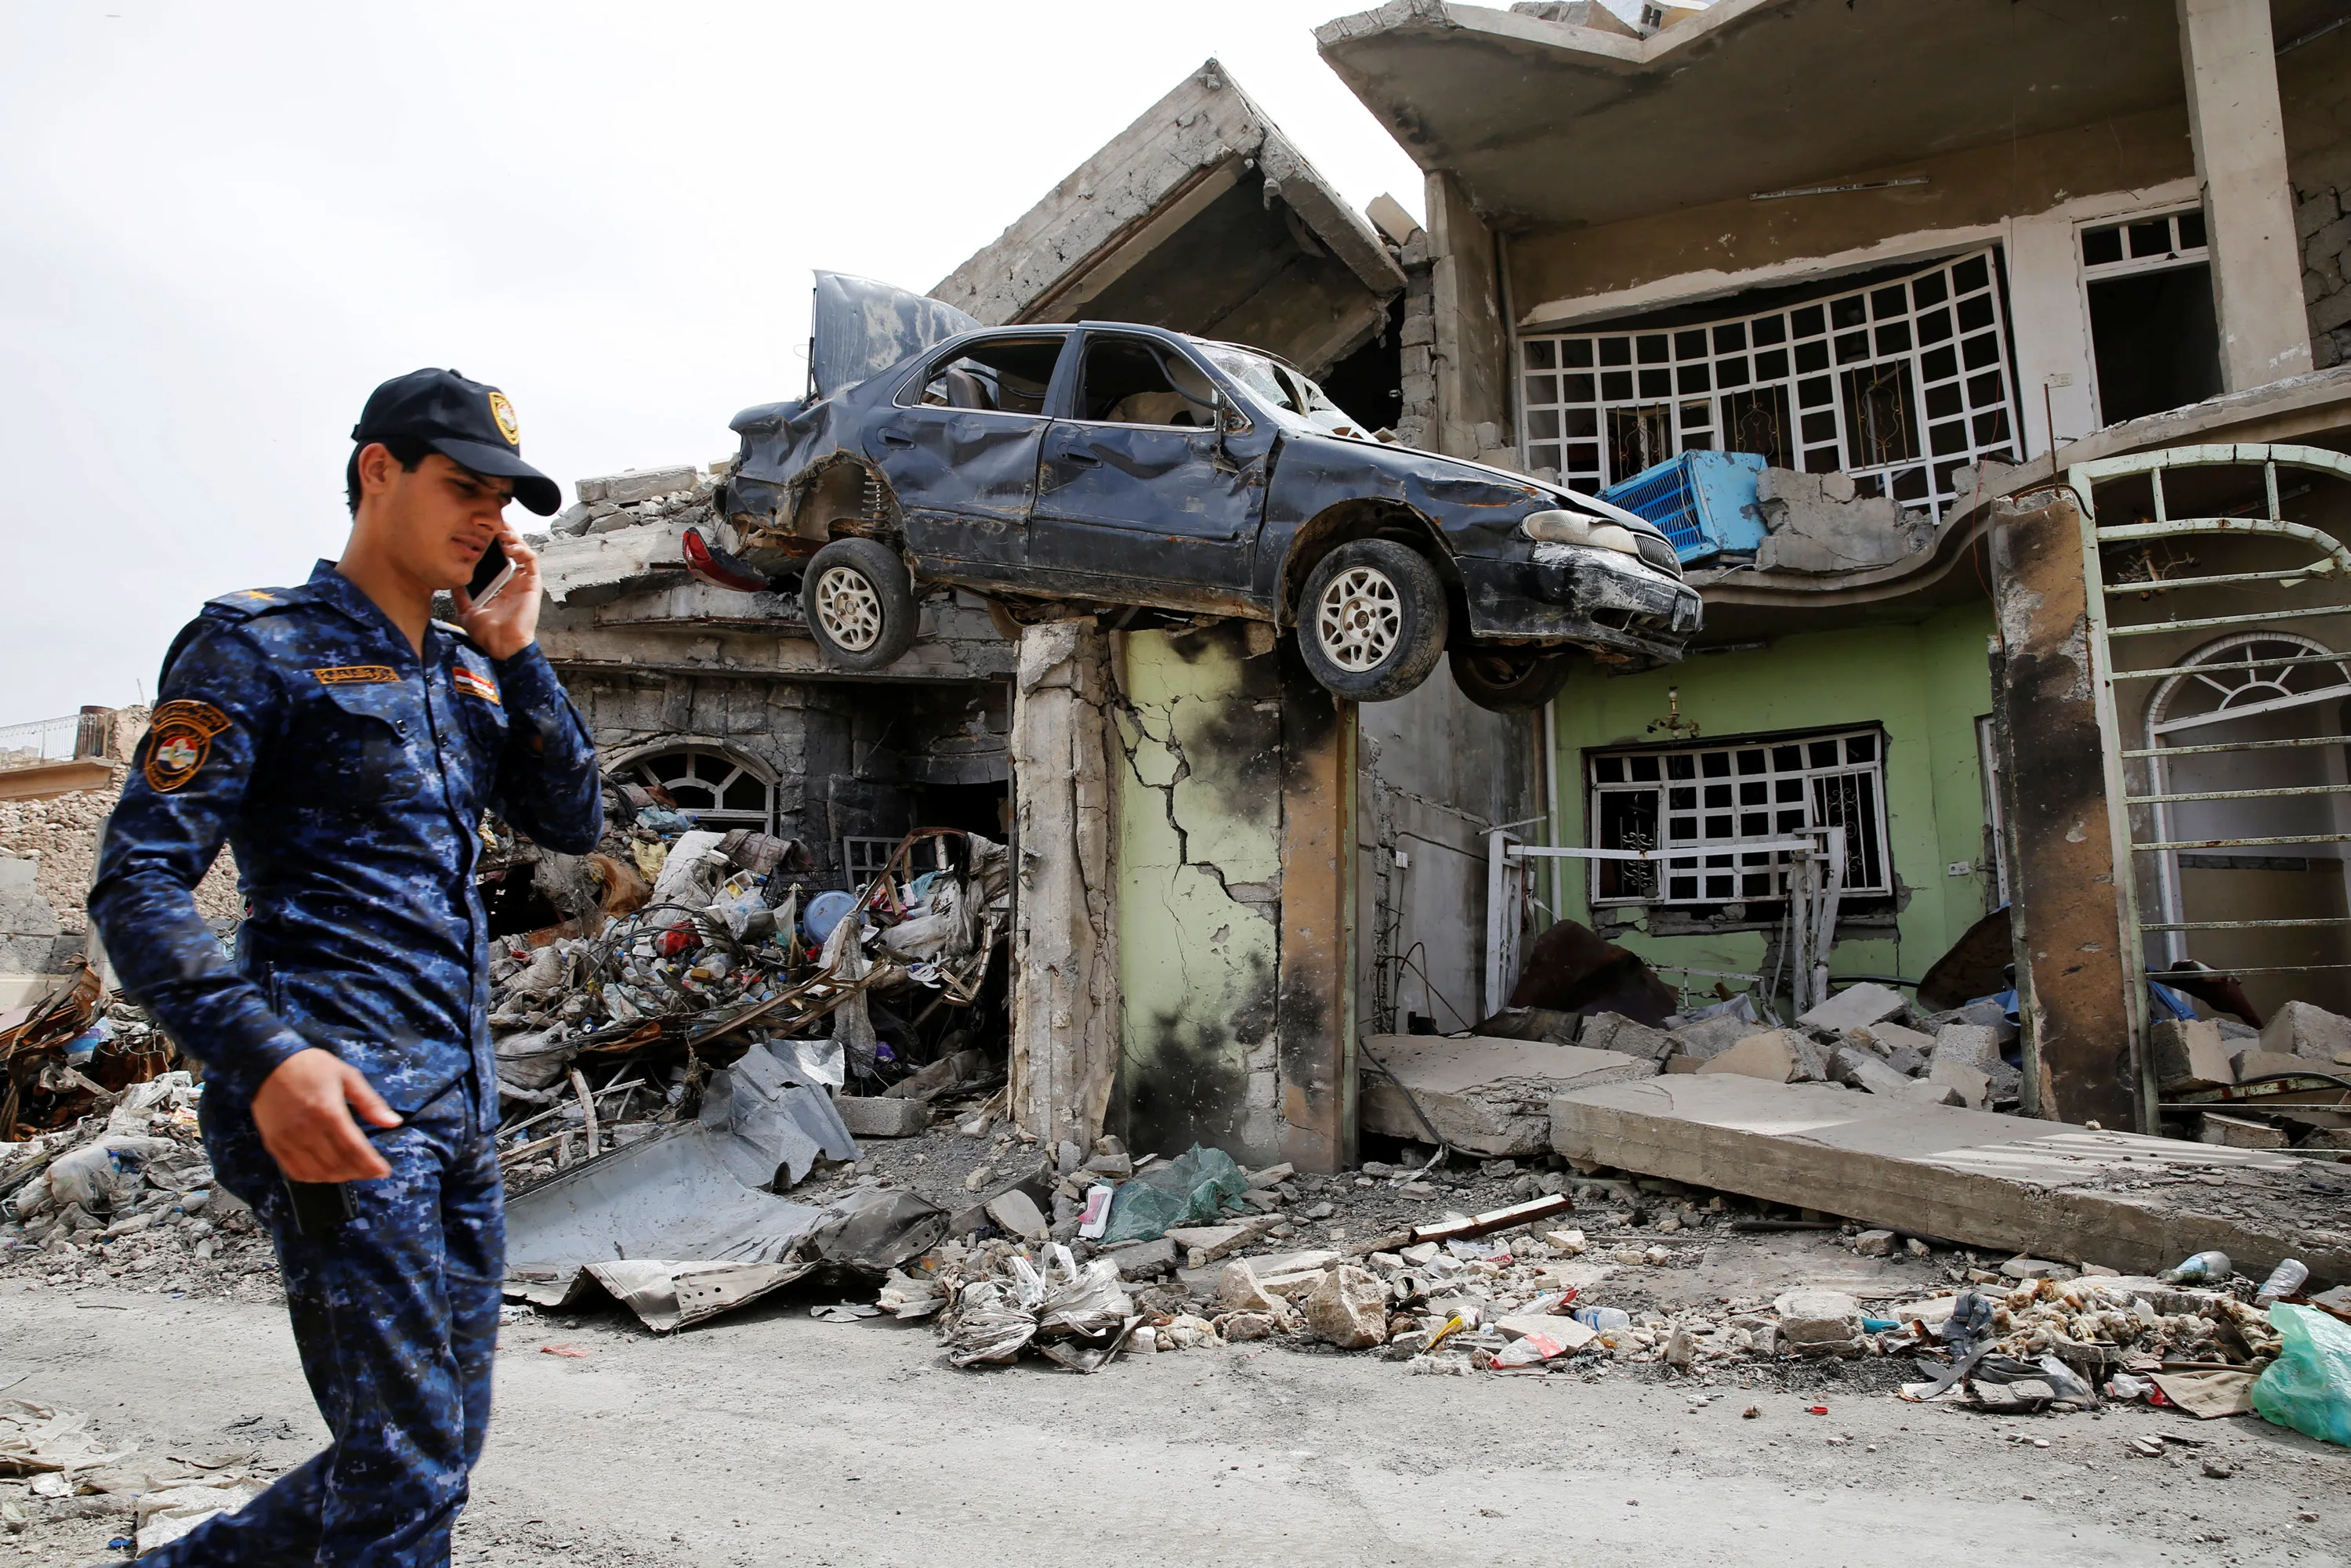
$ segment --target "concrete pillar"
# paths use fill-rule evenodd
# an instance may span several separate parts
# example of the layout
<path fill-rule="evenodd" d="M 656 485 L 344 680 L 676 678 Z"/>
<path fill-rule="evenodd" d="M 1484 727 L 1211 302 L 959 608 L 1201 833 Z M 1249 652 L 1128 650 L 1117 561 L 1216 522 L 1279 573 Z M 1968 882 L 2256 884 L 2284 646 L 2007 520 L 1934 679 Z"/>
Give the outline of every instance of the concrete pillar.
<path fill-rule="evenodd" d="M 1354 888 L 1353 877 L 1357 722 L 1355 705 L 1335 700 L 1311 677 L 1290 641 L 1280 645 L 1282 685 L 1282 873 L 1277 1031 L 1282 1097 L 1283 1157 L 1300 1169 L 1329 1173 L 1354 1164 L 1356 1116 Z"/>
<path fill-rule="evenodd" d="M 1435 323 L 1433 363 L 1437 416 L 1435 447 L 1451 455 L 1476 458 L 1486 444 L 1479 440 L 1479 426 L 1487 424 L 1497 446 L 1511 444 L 1509 389 L 1510 330 L 1501 312 L 1496 239 L 1455 180 L 1442 172 L 1433 172 L 1426 180 Z M 1414 402 L 1413 389 L 1406 387 L 1404 402 Z"/>
<path fill-rule="evenodd" d="M 2058 489 L 1996 504 L 1991 537 L 1992 583 L 2000 635 L 1994 682 L 1995 735 L 2010 868 L 2013 951 L 2024 1043 L 2024 1110 L 2047 1119 L 2134 1128 L 2136 1057 L 2121 949 L 2122 917 L 2091 665 L 2080 513 L 2069 490 Z"/>
<path fill-rule="evenodd" d="M 2177 0 L 2195 165 L 2202 187 L 2225 389 L 2239 392 L 2314 369 L 2274 60 L 2270 0 Z"/>
<path fill-rule="evenodd" d="M 1109 761 L 1110 743 L 1105 638 L 1091 620 L 1063 620 L 1029 627 L 1021 632 L 1009 747 L 1017 813 L 1009 1092 L 1015 1124 L 1050 1145 L 1068 1138 L 1088 1148 L 1101 1134 L 1117 1068 L 1120 1018 Z"/>

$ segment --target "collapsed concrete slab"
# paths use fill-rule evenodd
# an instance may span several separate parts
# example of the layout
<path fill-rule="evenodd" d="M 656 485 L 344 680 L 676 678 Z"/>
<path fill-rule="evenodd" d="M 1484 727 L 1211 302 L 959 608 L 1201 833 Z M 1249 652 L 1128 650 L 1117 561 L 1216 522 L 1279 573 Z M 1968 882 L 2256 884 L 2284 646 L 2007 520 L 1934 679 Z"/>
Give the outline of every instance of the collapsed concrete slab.
<path fill-rule="evenodd" d="M 1688 1074 L 1580 1089 L 1551 1102 L 1552 1147 L 1566 1157 L 1844 1216 L 1911 1235 L 2150 1273 L 2207 1249 L 2220 1249 L 2257 1279 L 2287 1255 L 2301 1259 L 2319 1280 L 2351 1280 L 2351 1218 L 2342 1199 L 2343 1180 L 2280 1154 L 2100 1131 L 1802 1084 L 1776 1084 L 1732 1074 Z"/>
<path fill-rule="evenodd" d="M 1371 1055 L 1395 1076 L 1393 1080 L 1368 1067 L 1363 1075 L 1359 1112 L 1361 1131 L 1423 1141 L 1430 1135 L 1411 1106 L 1416 1100 L 1445 1142 L 1457 1149 L 1490 1157 L 1531 1155 L 1544 1151 L 1549 1138 L 1548 1104 L 1552 1096 L 1576 1089 L 1651 1076 L 1659 1070 L 1653 1061 L 1613 1051 L 1488 1037 L 1389 1036 L 1374 1036 L 1365 1043 Z"/>

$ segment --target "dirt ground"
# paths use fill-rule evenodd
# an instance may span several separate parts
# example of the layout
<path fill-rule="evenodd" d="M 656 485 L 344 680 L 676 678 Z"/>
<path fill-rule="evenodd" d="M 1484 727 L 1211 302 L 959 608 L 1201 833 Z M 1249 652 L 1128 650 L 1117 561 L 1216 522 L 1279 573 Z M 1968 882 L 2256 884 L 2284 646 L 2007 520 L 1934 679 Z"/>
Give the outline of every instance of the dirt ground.
<path fill-rule="evenodd" d="M 527 1316 L 504 1331 L 494 1434 L 456 1541 L 459 1564 L 866 1564 L 953 1556 L 1228 1564 L 1823 1564 L 1978 1565 L 1989 1560 L 2100 1564 L 2351 1563 L 2351 1456 L 2251 1418 L 2203 1423 L 2141 1407 L 2014 1419 L 1903 1404 L 1873 1388 L 1868 1366 L 1825 1364 L 1807 1385 L 1740 1387 L 1740 1372 L 1675 1382 L 1656 1367 L 1544 1378 L 1414 1376 L 1389 1360 L 1251 1344 L 1123 1359 L 1089 1378 L 1032 1364 L 989 1373 L 949 1369 L 924 1324 L 815 1322 L 806 1294 L 771 1300 L 670 1339 L 655 1338 L 614 1307 L 571 1318 Z M 323 1440 L 278 1307 L 0 1281 L 0 1382 L 8 1396 L 93 1412 L 105 1437 L 151 1454 L 251 1445 L 260 1475 L 297 1463 Z M 5 1485 L 33 1522 L 0 1540 L 0 1563 L 94 1563 L 128 1527 L 128 1509 L 112 1497 L 41 1503 Z M 2170 1432 L 2195 1440 L 2155 1460 L 2129 1456 L 2123 1439 Z M 1857 1260 L 1811 1239 L 1823 1271 Z"/>

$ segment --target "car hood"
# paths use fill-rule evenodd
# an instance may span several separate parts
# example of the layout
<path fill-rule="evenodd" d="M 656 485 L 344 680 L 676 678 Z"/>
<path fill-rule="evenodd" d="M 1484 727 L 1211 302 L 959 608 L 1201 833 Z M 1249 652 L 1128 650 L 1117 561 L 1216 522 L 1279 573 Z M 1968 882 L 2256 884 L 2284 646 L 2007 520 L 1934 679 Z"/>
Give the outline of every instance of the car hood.
<path fill-rule="evenodd" d="M 1637 532 L 1666 538 L 1656 525 L 1616 505 L 1536 477 L 1467 459 L 1362 436 L 1343 436 L 1318 432 L 1294 434 L 1290 439 L 1323 443 L 1365 455 L 1374 465 L 1389 471 L 1405 470 L 1413 488 L 1431 488 L 1438 497 L 1465 484 L 1481 490 L 1489 486 L 1524 495 L 1529 510 L 1541 509 L 1544 504 L 1605 518 Z M 1510 527 L 1514 530 L 1518 517 L 1511 517 Z"/>

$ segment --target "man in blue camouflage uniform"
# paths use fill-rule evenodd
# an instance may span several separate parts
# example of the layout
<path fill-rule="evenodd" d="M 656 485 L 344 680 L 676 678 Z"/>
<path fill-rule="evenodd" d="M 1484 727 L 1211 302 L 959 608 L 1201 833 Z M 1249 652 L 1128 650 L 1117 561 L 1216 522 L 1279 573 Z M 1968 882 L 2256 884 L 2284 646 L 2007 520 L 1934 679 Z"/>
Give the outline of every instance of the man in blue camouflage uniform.
<path fill-rule="evenodd" d="M 125 985 L 206 1068 L 202 1129 L 220 1185 L 251 1204 L 276 1243 L 300 1359 L 333 1441 L 245 1509 L 215 1519 L 141 1560 L 146 1564 L 443 1564 L 486 1430 L 503 1268 L 503 1199 L 493 1139 L 499 1103 L 486 1016 L 486 918 L 473 882 L 484 812 L 493 810 L 549 849 L 585 853 L 601 835 L 600 780 L 585 728 L 533 639 L 540 595 L 537 561 L 501 515 L 510 495 L 542 516 L 557 509 L 558 486 L 522 461 L 513 412 L 498 391 L 430 369 L 383 384 L 367 402 L 347 478 L 354 525 L 345 554 L 297 588 L 243 591 L 212 601 L 167 653 L 149 730 L 110 827 L 89 904 Z M 225 841 L 233 845 L 247 910 L 232 963 L 197 913 L 191 893 Z M 517 566 L 509 586 L 476 606 L 463 589 L 495 542 Z M 462 628 L 430 620 L 433 593 L 455 590 Z"/>

